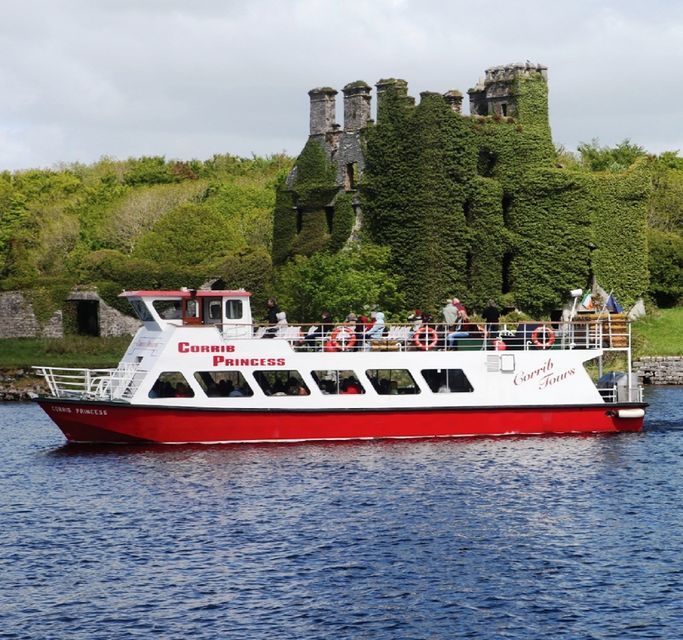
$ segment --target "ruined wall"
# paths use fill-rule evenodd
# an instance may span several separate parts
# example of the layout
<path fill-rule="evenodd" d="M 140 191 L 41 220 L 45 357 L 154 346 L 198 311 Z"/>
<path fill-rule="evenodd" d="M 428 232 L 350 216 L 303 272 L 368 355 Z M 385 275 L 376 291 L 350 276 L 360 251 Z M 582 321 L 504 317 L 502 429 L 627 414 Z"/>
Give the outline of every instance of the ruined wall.
<path fill-rule="evenodd" d="M 489 298 L 536 313 L 560 306 L 570 289 L 586 286 L 592 274 L 608 284 L 623 304 L 630 304 L 646 290 L 648 281 L 646 241 L 647 185 L 637 170 L 603 176 L 559 168 L 549 125 L 547 67 L 527 62 L 488 68 L 483 79 L 469 92 L 471 116 L 461 115 L 462 94 L 453 88 L 445 93 L 422 92 L 419 104 L 409 95 L 406 81 L 390 77 L 376 82 L 377 122 L 371 120 L 370 86 L 361 81 L 344 86 L 344 127 L 335 122 L 336 89 L 326 88 L 311 90 L 311 133 L 293 171 L 280 189 L 274 215 L 273 260 L 277 266 L 296 255 L 310 255 L 320 250 L 337 251 L 355 237 L 391 246 L 393 264 L 411 307 L 437 309 L 445 298 L 457 294 L 479 309 Z"/>
<path fill-rule="evenodd" d="M 63 337 L 63 326 L 62 319 L 63 315 L 61 310 L 56 311 L 46 323 L 42 324 L 37 320 L 30 297 L 21 292 L 16 291 L 12 292 L 0 292 L 0 339 L 8 339 L 30 337 Z"/>
<path fill-rule="evenodd" d="M 643 357 L 634 363 L 634 370 L 639 380 L 643 384 L 668 385 L 683 385 L 683 357 L 679 356 L 652 356 L 648 357 Z"/>
<path fill-rule="evenodd" d="M 13 291 L 15 292 L 0 292 L 0 339 L 31 338 L 43 337 L 48 338 L 60 338 L 65 336 L 65 314 L 63 309 L 56 310 L 44 324 L 39 321 L 29 292 Z M 121 313 L 103 302 L 95 292 L 73 292 L 65 303 L 65 307 L 80 300 L 90 300 L 98 303 L 98 312 L 99 334 L 103 337 L 110 337 L 135 334 L 141 323 L 136 319 Z"/>

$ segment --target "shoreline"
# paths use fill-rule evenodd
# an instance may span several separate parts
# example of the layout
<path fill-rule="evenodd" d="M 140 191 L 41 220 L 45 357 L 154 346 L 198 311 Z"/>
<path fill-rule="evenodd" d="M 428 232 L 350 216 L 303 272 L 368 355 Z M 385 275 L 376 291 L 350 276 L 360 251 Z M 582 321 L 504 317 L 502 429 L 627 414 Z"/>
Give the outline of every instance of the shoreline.
<path fill-rule="evenodd" d="M 683 386 L 683 356 L 645 356 L 633 362 L 634 372 L 638 377 L 639 383 L 645 386 Z M 42 377 L 37 375 L 29 368 L 15 367 L 17 368 L 0 368 L 0 402 L 28 402 L 37 396 L 46 394 L 48 390 L 47 385 Z"/>

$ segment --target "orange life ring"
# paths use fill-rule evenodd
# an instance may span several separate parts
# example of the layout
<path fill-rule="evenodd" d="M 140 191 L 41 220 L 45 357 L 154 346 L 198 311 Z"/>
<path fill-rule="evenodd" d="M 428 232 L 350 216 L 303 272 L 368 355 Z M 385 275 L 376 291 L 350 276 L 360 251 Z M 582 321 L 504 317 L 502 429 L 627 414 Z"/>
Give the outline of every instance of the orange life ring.
<path fill-rule="evenodd" d="M 413 336 L 413 341 L 416 346 L 422 350 L 426 350 L 433 349 L 438 344 L 438 335 L 435 329 L 426 325 L 421 325 L 415 332 Z M 428 339 L 422 341 L 423 334 Z"/>
<path fill-rule="evenodd" d="M 555 334 L 553 330 L 545 325 L 541 325 L 532 332 L 531 337 L 532 342 L 538 347 L 544 349 L 550 348 L 555 343 Z M 542 332 L 543 338 L 539 337 Z"/>
<path fill-rule="evenodd" d="M 351 327 L 345 326 L 338 326 L 332 332 L 328 344 L 331 347 L 335 350 L 344 351 L 348 351 L 352 349 L 357 340 L 355 332 Z"/>

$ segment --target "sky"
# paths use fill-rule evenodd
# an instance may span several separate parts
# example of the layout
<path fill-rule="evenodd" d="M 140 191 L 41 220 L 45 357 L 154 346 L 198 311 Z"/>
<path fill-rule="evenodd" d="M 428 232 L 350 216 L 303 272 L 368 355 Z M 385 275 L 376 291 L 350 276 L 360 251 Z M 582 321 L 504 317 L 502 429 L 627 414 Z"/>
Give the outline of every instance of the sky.
<path fill-rule="evenodd" d="M 467 90 L 475 85 L 487 67 L 530 61 L 548 66 L 551 126 L 555 143 L 573 151 L 579 143 L 595 139 L 607 147 L 628 139 L 652 153 L 683 149 L 683 2 L 676 0 L 523 0 L 340 0 L 24 0 L 3 3 L 0 24 L 0 171 L 55 167 L 67 162 L 93 163 L 103 156 L 118 159 L 154 154 L 177 160 L 207 159 L 218 153 L 247 157 L 284 153 L 294 156 L 301 151 L 309 133 L 309 89 L 329 85 L 339 90 L 337 122 L 343 122 L 341 88 L 350 82 L 362 80 L 373 86 L 382 78 L 406 79 L 410 94 L 418 99 L 421 91 Z"/>

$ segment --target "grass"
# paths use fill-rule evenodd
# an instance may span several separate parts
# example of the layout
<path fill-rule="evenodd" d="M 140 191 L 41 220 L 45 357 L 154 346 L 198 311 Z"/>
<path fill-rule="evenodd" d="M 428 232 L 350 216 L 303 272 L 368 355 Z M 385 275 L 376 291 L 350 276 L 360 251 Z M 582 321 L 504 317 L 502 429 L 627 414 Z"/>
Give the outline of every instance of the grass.
<path fill-rule="evenodd" d="M 62 339 L 30 338 L 0 340 L 0 368 L 25 368 L 35 365 L 96 368 L 116 367 L 131 340 L 130 336 L 111 338 L 98 338 L 82 336 L 68 336 Z"/>
<path fill-rule="evenodd" d="M 674 307 L 674 308 L 654 310 L 645 317 L 633 324 L 633 345 L 634 357 L 649 356 L 683 356 L 683 307 Z"/>

